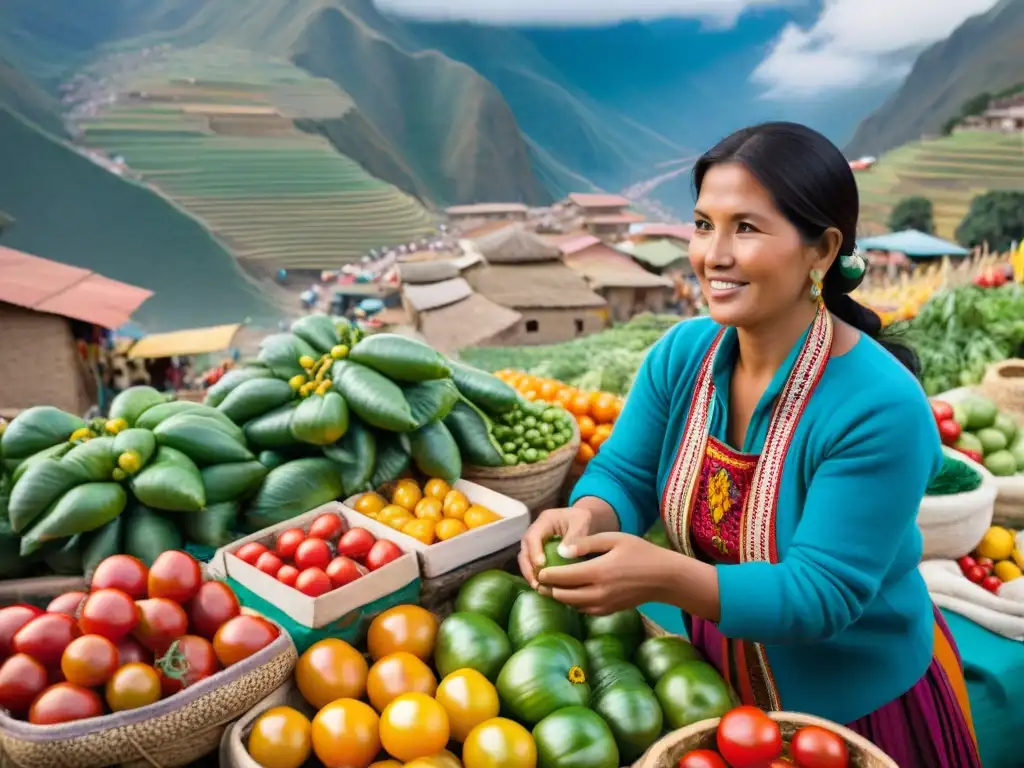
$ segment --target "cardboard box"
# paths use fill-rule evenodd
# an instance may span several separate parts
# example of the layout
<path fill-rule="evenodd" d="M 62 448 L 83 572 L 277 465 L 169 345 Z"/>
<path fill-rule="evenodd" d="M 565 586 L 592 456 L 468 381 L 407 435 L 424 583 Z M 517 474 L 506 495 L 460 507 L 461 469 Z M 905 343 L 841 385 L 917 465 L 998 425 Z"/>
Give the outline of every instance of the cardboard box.
<path fill-rule="evenodd" d="M 209 573 L 233 580 L 304 627 L 321 629 L 369 604 L 377 602 L 401 590 L 420 577 L 416 552 L 405 540 L 409 538 L 336 502 L 330 502 L 307 513 L 262 530 L 219 549 L 208 566 Z M 324 513 L 338 514 L 344 519 L 348 528 L 359 527 L 369 530 L 376 538 L 390 540 L 399 546 L 405 554 L 377 570 L 370 572 L 353 582 L 315 598 L 305 595 L 232 555 L 242 546 L 251 542 L 260 542 L 271 548 L 278 533 L 293 527 L 306 529 L 314 519 Z"/>
<path fill-rule="evenodd" d="M 459 479 L 452 488 L 462 491 L 471 502 L 482 505 L 499 515 L 502 519 L 469 531 L 449 540 L 427 545 L 412 537 L 388 528 L 393 533 L 391 537 L 403 550 L 416 552 L 420 560 L 420 569 L 424 578 L 435 578 L 511 545 L 521 540 L 530 524 L 529 511 L 523 503 L 472 482 Z M 346 498 L 345 505 L 349 512 L 366 523 L 355 524 L 373 531 L 369 524 L 383 525 L 351 508 L 361 494 Z"/>

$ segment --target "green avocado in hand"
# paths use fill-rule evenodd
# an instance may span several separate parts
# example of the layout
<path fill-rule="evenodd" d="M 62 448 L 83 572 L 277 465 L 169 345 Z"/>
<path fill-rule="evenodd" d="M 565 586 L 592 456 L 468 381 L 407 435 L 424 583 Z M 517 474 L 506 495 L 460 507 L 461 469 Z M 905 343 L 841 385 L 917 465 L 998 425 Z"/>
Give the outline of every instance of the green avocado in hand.
<path fill-rule="evenodd" d="M 545 562 L 544 567 L 552 567 L 569 565 L 582 562 L 582 558 L 566 558 L 559 553 L 559 545 L 562 541 L 561 536 L 556 536 L 547 540 L 544 545 L 544 552 Z"/>

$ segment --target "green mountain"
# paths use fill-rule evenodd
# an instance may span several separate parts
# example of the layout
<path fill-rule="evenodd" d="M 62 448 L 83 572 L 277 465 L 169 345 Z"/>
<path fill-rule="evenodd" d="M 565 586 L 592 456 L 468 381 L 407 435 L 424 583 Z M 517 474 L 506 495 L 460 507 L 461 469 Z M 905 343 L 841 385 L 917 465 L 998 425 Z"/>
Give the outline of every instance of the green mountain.
<path fill-rule="evenodd" d="M 946 121 L 958 114 L 963 104 L 983 92 L 994 93 L 1024 81 L 1024 0 L 1002 0 L 988 12 L 969 19 L 947 38 L 922 52 L 902 85 L 877 110 L 861 123 L 846 149 L 848 156 L 877 155 L 923 136 L 939 134 Z"/>

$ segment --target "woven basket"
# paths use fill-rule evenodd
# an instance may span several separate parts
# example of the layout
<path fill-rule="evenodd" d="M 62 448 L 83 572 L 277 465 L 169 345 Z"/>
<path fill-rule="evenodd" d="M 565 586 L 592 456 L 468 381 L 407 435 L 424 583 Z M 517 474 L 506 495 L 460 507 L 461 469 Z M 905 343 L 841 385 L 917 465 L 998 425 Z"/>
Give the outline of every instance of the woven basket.
<path fill-rule="evenodd" d="M 846 741 L 850 757 L 849 768 L 899 768 L 897 764 L 873 744 L 845 727 L 811 715 L 783 712 L 773 712 L 768 715 L 780 724 L 784 742 L 788 743 L 798 728 L 810 725 L 820 726 L 837 734 Z M 652 746 L 634 768 L 675 768 L 679 759 L 687 752 L 698 749 L 714 749 L 716 745 L 716 730 L 721 718 L 715 718 L 702 721 L 671 733 Z"/>
<path fill-rule="evenodd" d="M 1005 477 L 996 477 L 996 483 L 998 490 L 992 523 L 1016 529 L 1024 527 L 1024 475 Z"/>
<path fill-rule="evenodd" d="M 977 489 L 964 493 L 923 497 L 916 520 L 923 536 L 923 550 L 922 559 L 958 559 L 974 550 L 992 523 L 998 490 L 997 479 L 982 466 L 963 455 L 948 448 L 943 448 L 945 453 L 971 466 L 982 478 L 982 484 Z"/>
<path fill-rule="evenodd" d="M 989 366 L 979 387 L 982 394 L 994 401 L 999 409 L 1005 412 L 1019 422 L 1024 423 L 1024 359 L 1011 359 Z"/>
<path fill-rule="evenodd" d="M 580 433 L 577 423 L 572 419 L 573 435 L 569 442 L 550 454 L 546 460 L 533 464 L 521 464 L 509 467 L 491 467 L 463 466 L 462 478 L 477 483 L 521 502 L 530 510 L 532 518 L 546 509 L 558 506 L 562 493 L 562 488 L 580 445 Z"/>
<path fill-rule="evenodd" d="M 226 728 L 291 678 L 297 659 L 296 649 L 288 633 L 283 631 L 273 643 L 252 656 L 164 700 L 134 710 L 53 726 L 39 726 L 11 718 L 0 710 L 0 765 L 21 768 L 102 768 L 119 764 L 127 768 L 173 768 L 186 765 L 216 751 Z"/>

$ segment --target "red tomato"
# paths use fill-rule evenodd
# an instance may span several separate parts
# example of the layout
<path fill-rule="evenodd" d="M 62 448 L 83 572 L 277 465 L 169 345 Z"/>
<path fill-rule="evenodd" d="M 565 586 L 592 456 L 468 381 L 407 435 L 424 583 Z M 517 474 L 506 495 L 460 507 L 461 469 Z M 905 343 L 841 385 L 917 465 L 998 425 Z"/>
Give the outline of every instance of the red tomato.
<path fill-rule="evenodd" d="M 993 593 L 997 593 L 1002 585 L 1002 580 L 993 575 L 988 575 L 981 580 L 980 585 L 985 589 Z"/>
<path fill-rule="evenodd" d="M 103 702 L 95 691 L 67 682 L 63 682 L 49 687 L 40 694 L 30 706 L 28 718 L 30 723 L 40 725 L 51 725 L 99 716 L 103 715 Z"/>
<path fill-rule="evenodd" d="M 950 418 L 939 422 L 938 425 L 941 441 L 947 446 L 952 445 L 960 438 L 962 432 L 962 428 L 957 422 Z"/>
<path fill-rule="evenodd" d="M 8 656 L 13 653 L 12 642 L 14 635 L 26 624 L 32 619 L 44 613 L 41 609 L 35 606 L 24 604 L 15 604 L 0 609 L 0 656 Z"/>
<path fill-rule="evenodd" d="M 314 519 L 310 525 L 308 533 L 309 537 L 326 540 L 330 540 L 338 536 L 342 531 L 344 527 L 343 521 L 338 515 L 330 513 L 325 513 Z"/>
<path fill-rule="evenodd" d="M 354 560 L 349 557 L 339 555 L 332 560 L 327 566 L 326 573 L 330 578 L 331 583 L 335 588 L 343 586 L 359 578 L 367 572 L 366 569 L 357 564 Z"/>
<path fill-rule="evenodd" d="M 300 573 L 299 569 L 291 565 L 286 564 L 281 567 L 276 576 L 277 580 L 286 585 L 290 586 L 294 586 Z"/>
<path fill-rule="evenodd" d="M 796 731 L 790 745 L 790 754 L 800 768 L 846 768 L 849 764 L 849 755 L 846 743 L 839 735 L 819 726 L 804 726 Z"/>
<path fill-rule="evenodd" d="M 94 572 L 90 587 L 91 591 L 109 588 L 119 589 L 136 600 L 145 598 L 147 594 L 148 569 L 142 561 L 132 556 L 119 554 L 108 557 L 99 564 Z"/>
<path fill-rule="evenodd" d="M 964 574 L 968 580 L 979 585 L 986 576 L 984 569 L 980 565 L 975 565 L 965 571 Z"/>
<path fill-rule="evenodd" d="M 188 626 L 188 618 L 181 605 L 168 598 L 152 598 L 137 602 L 140 612 L 140 618 L 133 632 L 135 636 L 143 646 L 157 654 L 163 654 L 174 640 L 186 634 Z"/>
<path fill-rule="evenodd" d="M 60 662 L 61 671 L 67 682 L 89 688 L 104 685 L 120 665 L 118 647 L 107 638 L 97 634 L 87 634 L 74 639 L 65 649 Z"/>
<path fill-rule="evenodd" d="M 82 601 L 87 597 L 87 593 L 79 591 L 74 591 L 59 596 L 53 599 L 47 607 L 46 612 L 51 613 L 61 613 L 69 616 L 74 617 Z"/>
<path fill-rule="evenodd" d="M 722 757 L 712 750 L 702 749 L 690 751 L 681 757 L 676 765 L 676 768 L 729 768 L 726 764 Z"/>
<path fill-rule="evenodd" d="M 155 664 L 159 677 L 163 696 L 167 697 L 212 675 L 218 670 L 218 663 L 212 644 L 205 638 L 194 635 L 186 635 L 173 642 L 166 653 Z"/>
<path fill-rule="evenodd" d="M 275 577 L 277 573 L 283 565 L 282 559 L 272 552 L 268 552 L 261 554 L 256 563 L 255 567 L 270 576 Z"/>
<path fill-rule="evenodd" d="M 27 711 L 31 703 L 49 684 L 47 669 L 37 660 L 27 654 L 16 654 L 5 660 L 0 668 L 0 706 L 16 714 L 22 714 Z"/>
<path fill-rule="evenodd" d="M 968 555 L 966 555 L 957 560 L 957 562 L 961 570 L 965 574 L 971 568 L 978 564 L 974 558 Z"/>
<path fill-rule="evenodd" d="M 957 450 L 963 454 L 976 463 L 983 464 L 984 460 L 983 456 L 980 452 L 964 448 L 958 448 Z"/>
<path fill-rule="evenodd" d="M 295 553 L 294 560 L 295 566 L 302 570 L 309 568 L 325 568 L 330 561 L 331 557 L 330 547 L 324 540 L 313 538 L 308 538 L 299 545 Z"/>
<path fill-rule="evenodd" d="M 201 567 L 195 558 L 183 551 L 173 550 L 164 552 L 157 557 L 150 569 L 148 579 L 148 597 L 153 598 L 167 598 L 183 604 L 192 599 L 198 591 L 203 579 Z"/>
<path fill-rule="evenodd" d="M 223 667 L 228 667 L 256 653 L 269 645 L 279 636 L 280 632 L 276 626 L 265 619 L 253 616 L 241 615 L 230 620 L 219 629 L 214 638 L 213 645 L 218 660 Z"/>
<path fill-rule="evenodd" d="M 12 646 L 14 652 L 29 654 L 48 668 L 57 667 L 65 649 L 80 632 L 75 620 L 63 614 L 50 614 L 44 613 L 32 619 L 14 635 Z"/>
<path fill-rule="evenodd" d="M 187 608 L 192 633 L 210 640 L 222 624 L 240 613 L 240 603 L 232 589 L 225 582 L 209 581 L 203 583 L 196 595 L 190 602 Z"/>
<path fill-rule="evenodd" d="M 267 547 L 261 543 L 257 542 L 250 542 L 240 547 L 234 554 L 237 557 L 247 563 L 255 566 L 257 560 L 263 553 L 269 551 Z"/>
<path fill-rule="evenodd" d="M 276 554 L 283 560 L 291 559 L 294 555 L 297 548 L 301 542 L 305 540 L 306 535 L 301 528 L 292 528 L 284 531 L 277 537 L 275 548 Z"/>
<path fill-rule="evenodd" d="M 294 588 L 303 593 L 311 597 L 316 597 L 325 594 L 333 589 L 332 581 L 328 575 L 322 569 L 314 567 L 304 569 L 297 577 Z"/>
<path fill-rule="evenodd" d="M 337 545 L 338 554 L 360 561 L 368 555 L 376 540 L 373 534 L 362 528 L 352 528 L 343 535 Z"/>
<path fill-rule="evenodd" d="M 729 711 L 722 717 L 717 729 L 716 741 L 720 754 L 732 768 L 758 768 L 782 755 L 782 737 L 779 725 L 762 711 L 753 706 L 740 706 Z"/>
<path fill-rule="evenodd" d="M 937 422 L 940 422 L 953 419 L 954 415 L 954 410 L 952 405 L 943 401 L 935 400 L 931 400 L 930 403 L 934 416 Z"/>
<path fill-rule="evenodd" d="M 135 638 L 129 635 L 117 643 L 120 665 L 123 666 L 132 663 L 139 663 L 149 665 L 153 663 L 153 654 L 147 649 Z"/>
<path fill-rule="evenodd" d="M 767 768 L 793 768 L 793 763 L 786 761 L 787 760 L 777 759 L 779 760 L 774 760 L 769 764 L 768 764 Z"/>
<path fill-rule="evenodd" d="M 374 543 L 366 557 L 364 562 L 369 571 L 374 571 L 395 560 L 402 556 L 403 552 L 395 543 L 385 539 L 380 539 Z"/>
<path fill-rule="evenodd" d="M 140 617 L 139 607 L 128 594 L 117 589 L 109 588 L 91 593 L 82 607 L 79 625 L 84 633 L 101 635 L 116 643 L 128 635 L 136 626 Z"/>
<path fill-rule="evenodd" d="M 995 562 L 991 559 L 986 557 L 982 557 L 977 559 L 976 564 L 981 567 L 985 571 L 986 575 L 991 575 L 993 571 Z"/>

